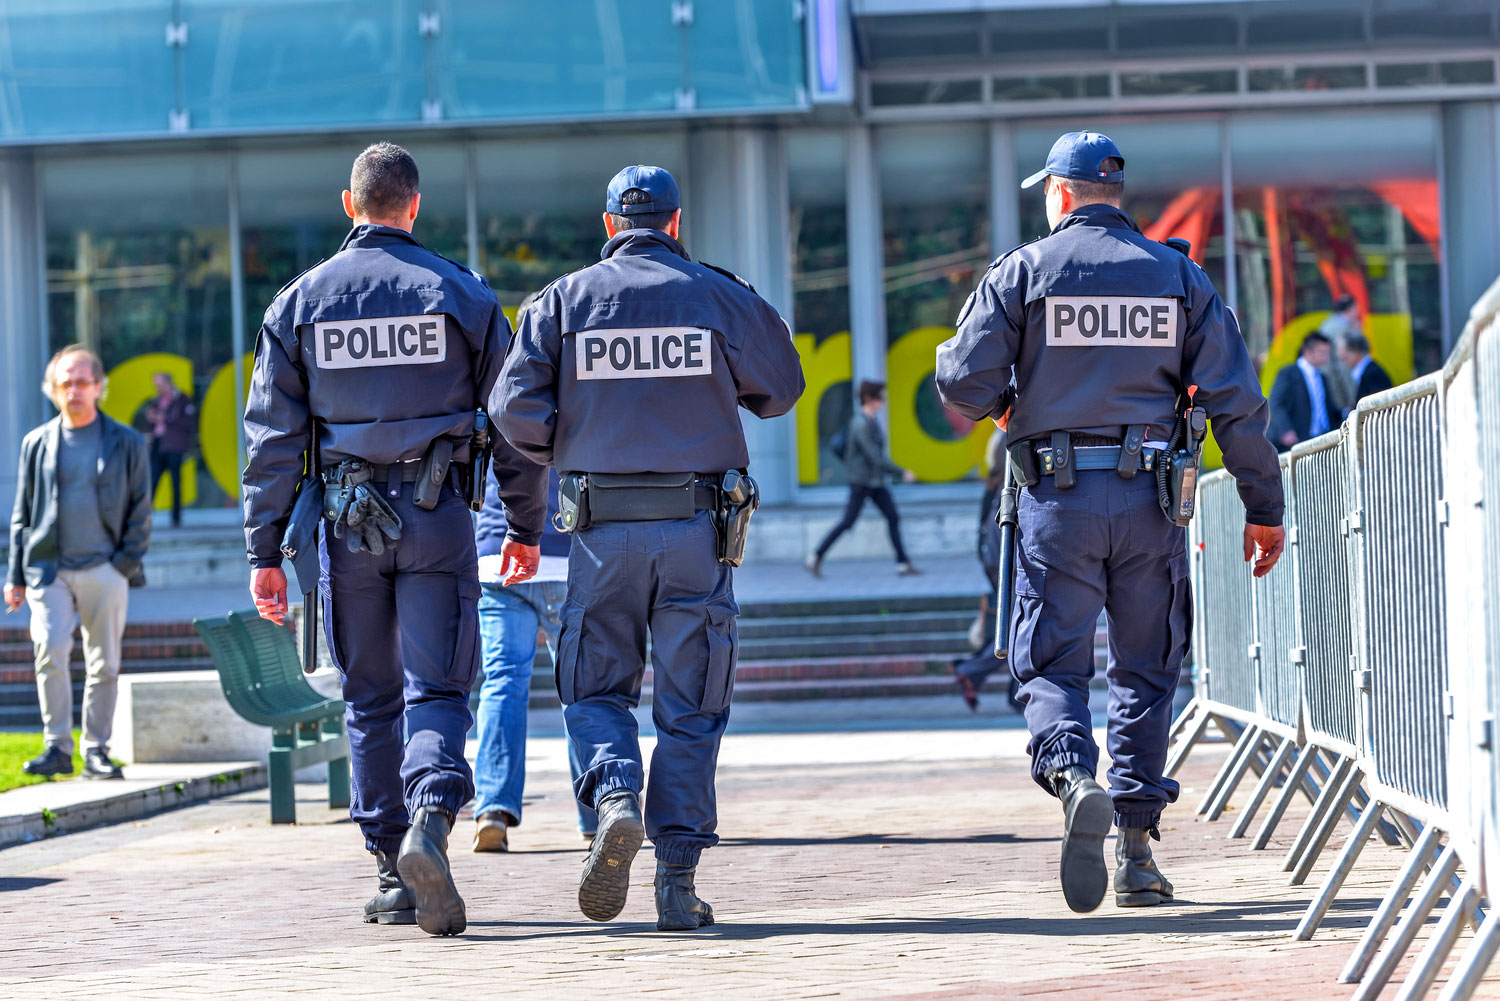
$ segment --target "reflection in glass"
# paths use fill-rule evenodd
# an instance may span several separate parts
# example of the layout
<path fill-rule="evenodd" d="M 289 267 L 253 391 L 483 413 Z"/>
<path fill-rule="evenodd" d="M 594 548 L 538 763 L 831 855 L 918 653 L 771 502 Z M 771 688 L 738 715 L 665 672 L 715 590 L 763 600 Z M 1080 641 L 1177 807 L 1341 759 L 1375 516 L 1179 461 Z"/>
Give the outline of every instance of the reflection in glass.
<path fill-rule="evenodd" d="M 679 137 L 658 132 L 649 136 L 511 141 L 479 144 L 476 150 L 480 271 L 489 281 L 503 306 L 510 310 L 560 276 L 597 262 L 606 237 L 602 221 L 607 184 L 627 164 L 650 163 L 670 170 L 682 188 L 685 184 L 685 145 Z"/>
<path fill-rule="evenodd" d="M 1361 329 L 1372 344 L 1372 354 L 1398 383 L 1442 364 L 1439 255 L 1441 219 L 1434 159 L 1437 126 L 1426 111 L 1386 111 L 1377 116 L 1357 115 L 1334 121 L 1282 115 L 1239 119 L 1231 122 L 1239 318 L 1253 357 L 1262 365 L 1262 382 L 1268 386 L 1276 371 L 1293 360 L 1305 334 L 1318 327 L 1337 297 L 1348 294 L 1358 303 Z"/>
<path fill-rule="evenodd" d="M 959 312 L 993 256 L 990 237 L 988 132 L 980 126 L 893 126 L 876 132 L 876 153 L 882 204 L 884 240 L 883 280 L 889 350 L 887 359 L 892 447 L 897 462 L 914 470 L 922 480 L 952 480 L 974 475 L 984 444 L 978 440 L 972 449 L 940 447 L 975 437 L 975 424 L 941 406 L 932 385 L 931 362 L 937 344 L 951 335 Z"/>
<path fill-rule="evenodd" d="M 844 484 L 844 465 L 827 450 L 832 434 L 849 423 L 852 415 L 849 279 L 845 184 L 845 151 L 842 135 L 798 132 L 788 136 L 789 219 L 792 253 L 792 280 L 797 338 L 807 389 L 798 408 L 798 479 L 803 484 Z"/>
<path fill-rule="evenodd" d="M 230 360 L 230 284 L 226 165 L 222 155 L 174 155 L 170 157 L 64 158 L 42 161 L 46 242 L 48 326 L 52 351 L 76 341 L 99 353 L 112 380 L 102 408 L 114 418 L 140 426 L 153 370 L 169 370 L 179 387 L 201 401 L 216 371 Z M 184 469 L 184 493 L 187 503 L 214 507 L 232 501 L 196 463 Z M 153 355 L 134 367 L 126 364 L 143 355 Z"/>

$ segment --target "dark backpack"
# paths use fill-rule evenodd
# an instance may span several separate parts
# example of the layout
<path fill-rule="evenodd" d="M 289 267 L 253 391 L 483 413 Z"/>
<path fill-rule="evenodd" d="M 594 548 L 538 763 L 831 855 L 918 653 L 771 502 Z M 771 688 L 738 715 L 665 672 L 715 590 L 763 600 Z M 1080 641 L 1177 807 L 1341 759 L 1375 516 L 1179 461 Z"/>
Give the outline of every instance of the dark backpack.
<path fill-rule="evenodd" d="M 828 447 L 832 456 L 841 462 L 846 462 L 847 458 L 849 443 L 848 427 L 844 426 L 834 433 L 829 440 Z"/>

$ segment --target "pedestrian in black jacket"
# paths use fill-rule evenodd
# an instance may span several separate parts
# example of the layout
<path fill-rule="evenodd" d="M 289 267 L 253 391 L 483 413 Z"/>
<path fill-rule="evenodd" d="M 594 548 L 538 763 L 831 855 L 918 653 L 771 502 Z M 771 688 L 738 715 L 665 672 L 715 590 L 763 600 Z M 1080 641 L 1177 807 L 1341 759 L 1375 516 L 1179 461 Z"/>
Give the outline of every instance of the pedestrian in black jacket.
<path fill-rule="evenodd" d="M 1341 361 L 1348 370 L 1355 384 L 1355 401 L 1393 387 L 1393 382 L 1387 370 L 1371 357 L 1369 343 L 1363 334 L 1352 330 L 1341 338 L 1338 350 Z"/>

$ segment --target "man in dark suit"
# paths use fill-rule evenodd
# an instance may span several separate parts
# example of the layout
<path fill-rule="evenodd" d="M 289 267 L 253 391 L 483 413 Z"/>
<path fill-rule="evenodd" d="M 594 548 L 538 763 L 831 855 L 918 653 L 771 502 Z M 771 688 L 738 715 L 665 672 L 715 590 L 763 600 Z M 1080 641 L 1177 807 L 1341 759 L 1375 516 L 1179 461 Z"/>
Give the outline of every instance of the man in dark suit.
<path fill-rule="evenodd" d="M 1358 331 L 1351 331 L 1341 337 L 1338 350 L 1340 359 L 1349 372 L 1355 384 L 1355 400 L 1392 388 L 1393 382 L 1387 371 L 1371 357 L 1369 341 Z"/>
<path fill-rule="evenodd" d="M 1267 435 L 1280 451 L 1285 451 L 1299 442 L 1324 434 L 1338 425 L 1341 419 L 1330 398 L 1327 385 L 1320 369 L 1330 361 L 1331 347 L 1329 339 L 1321 333 L 1311 332 L 1303 341 L 1297 361 L 1278 372 L 1270 394 L 1270 418 Z"/>

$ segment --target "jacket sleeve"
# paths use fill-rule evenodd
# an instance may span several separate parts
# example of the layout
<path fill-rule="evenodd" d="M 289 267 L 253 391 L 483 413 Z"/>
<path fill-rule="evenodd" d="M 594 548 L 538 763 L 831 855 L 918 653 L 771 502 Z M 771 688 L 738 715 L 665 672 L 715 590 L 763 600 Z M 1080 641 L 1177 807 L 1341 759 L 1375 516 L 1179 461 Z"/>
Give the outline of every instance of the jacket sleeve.
<path fill-rule="evenodd" d="M 111 560 L 114 566 L 127 577 L 132 577 L 139 569 L 148 549 L 151 531 L 152 497 L 151 491 L 149 450 L 144 437 L 129 427 L 121 426 L 121 434 L 125 436 L 129 500 L 119 548 Z"/>
<path fill-rule="evenodd" d="M 936 359 L 936 384 L 940 398 L 948 408 L 974 421 L 1001 416 L 1013 400 L 1008 392 L 1025 325 L 1024 309 L 1020 308 L 1013 284 L 1020 277 L 1019 268 L 1012 259 L 1002 258 L 989 271 L 965 304 L 954 336 L 938 347 Z"/>
<path fill-rule="evenodd" d="M 1248 523 L 1265 526 L 1280 526 L 1283 520 L 1284 502 L 1276 450 L 1266 436 L 1268 409 L 1235 318 L 1203 274 L 1194 289 L 1203 303 L 1190 314 L 1183 363 L 1183 386 L 1198 386 L 1194 402 L 1206 409 L 1214 437 L 1223 452 L 1225 467 L 1235 476 Z"/>
<path fill-rule="evenodd" d="M 561 346 L 561 326 L 554 297 L 544 294 L 521 314 L 517 331 L 509 346 L 498 378 L 489 397 L 488 409 L 491 419 L 505 440 L 521 455 L 543 466 L 552 464 L 556 425 L 558 369 Z"/>
<path fill-rule="evenodd" d="M 507 538 L 528 546 L 539 544 L 546 514 L 546 467 L 530 460 L 518 450 L 498 431 L 492 434 L 494 451 L 492 463 L 500 488 L 499 493 L 507 524 Z M 496 301 L 476 363 L 478 406 L 487 406 L 498 383 L 506 348 L 512 340 L 509 323 Z M 500 426 L 491 416 L 497 430 Z"/>
<path fill-rule="evenodd" d="M 269 310 L 257 339 L 253 372 L 244 417 L 247 459 L 242 478 L 246 541 L 250 563 L 255 569 L 279 567 L 283 561 L 280 546 L 290 514 L 296 488 L 303 475 L 311 425 L 306 375 L 299 360 L 289 354 L 275 329 L 275 318 Z"/>
<path fill-rule="evenodd" d="M 33 472 L 38 438 L 28 437 L 22 444 L 17 486 L 9 537 L 9 561 L 7 571 L 6 583 L 22 589 L 25 585 L 23 561 L 32 505 L 32 497 L 35 487 Z"/>
<path fill-rule="evenodd" d="M 769 418 L 780 416 L 790 411 L 805 389 L 800 357 L 796 350 L 789 325 L 768 302 L 756 296 L 754 322 L 739 351 L 728 354 L 738 393 L 739 405 L 758 417 Z"/>

